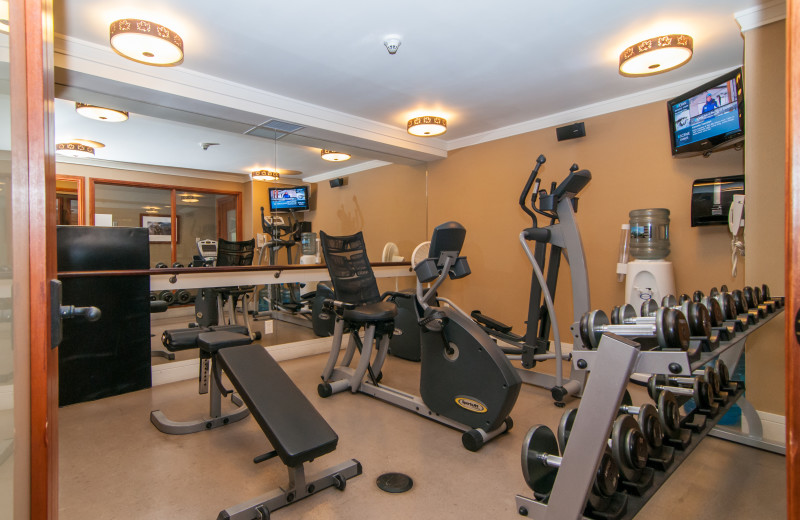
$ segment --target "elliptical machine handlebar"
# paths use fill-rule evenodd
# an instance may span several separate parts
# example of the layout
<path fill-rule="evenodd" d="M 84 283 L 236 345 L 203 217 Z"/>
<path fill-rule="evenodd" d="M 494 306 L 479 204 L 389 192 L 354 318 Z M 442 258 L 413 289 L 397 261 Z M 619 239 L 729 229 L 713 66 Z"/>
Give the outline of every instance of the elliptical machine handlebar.
<path fill-rule="evenodd" d="M 536 160 L 536 164 L 527 181 L 520 196 L 519 204 L 523 211 L 531 217 L 533 221 L 533 227 L 537 227 L 537 218 L 533 211 L 526 206 L 527 199 L 533 185 L 536 180 L 540 168 L 546 161 L 546 157 L 541 153 Z M 536 187 L 534 190 L 534 198 L 530 199 L 532 200 L 531 206 L 536 210 L 535 206 L 533 202 L 535 195 L 538 191 L 540 181 L 537 181 Z"/>

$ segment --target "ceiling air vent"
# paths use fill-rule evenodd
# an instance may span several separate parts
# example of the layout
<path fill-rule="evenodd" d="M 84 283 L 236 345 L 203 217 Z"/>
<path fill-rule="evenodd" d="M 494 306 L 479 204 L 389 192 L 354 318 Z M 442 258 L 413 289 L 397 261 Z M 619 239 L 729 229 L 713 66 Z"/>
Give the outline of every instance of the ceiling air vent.
<path fill-rule="evenodd" d="M 270 139 L 280 139 L 305 127 L 284 121 L 273 119 L 252 128 L 245 132 L 246 135 L 253 135 L 259 137 Z"/>

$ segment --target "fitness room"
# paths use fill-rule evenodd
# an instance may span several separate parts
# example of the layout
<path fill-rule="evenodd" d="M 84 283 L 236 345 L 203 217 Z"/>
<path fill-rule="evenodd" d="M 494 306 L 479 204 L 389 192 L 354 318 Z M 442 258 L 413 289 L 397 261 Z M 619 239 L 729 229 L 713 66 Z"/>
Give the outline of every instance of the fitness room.
<path fill-rule="evenodd" d="M 800 71 L 789 57 L 800 50 L 800 17 L 795 0 L 677 0 L 666 5 L 582 3 L 579 15 L 571 5 L 406 2 L 400 5 L 238 2 L 227 11 L 208 1 L 12 0 L 0 3 L 0 38 L 4 51 L 2 204 L 3 340 L 0 352 L 0 518 L 77 519 L 509 518 L 560 519 L 800 518 L 794 396 L 799 363 L 787 325 L 798 277 L 791 230 L 800 227 L 792 181 L 797 175 Z"/>

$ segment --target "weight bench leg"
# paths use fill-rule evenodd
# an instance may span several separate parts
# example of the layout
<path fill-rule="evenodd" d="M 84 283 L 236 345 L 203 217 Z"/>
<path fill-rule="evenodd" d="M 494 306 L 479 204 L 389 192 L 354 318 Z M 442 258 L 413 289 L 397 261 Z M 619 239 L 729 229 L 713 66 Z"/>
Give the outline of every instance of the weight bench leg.
<path fill-rule="evenodd" d="M 180 435 L 193 433 L 212 429 L 232 423 L 243 419 L 249 415 L 249 410 L 235 393 L 231 395 L 231 402 L 238 407 L 228 414 L 222 415 L 221 410 L 222 397 L 220 389 L 215 381 L 210 384 L 209 401 L 209 418 L 198 419 L 190 421 L 174 421 L 169 419 L 159 410 L 151 411 L 150 418 L 152 424 L 160 431 L 167 434 Z M 203 373 L 202 362 L 207 360 L 201 360 L 201 382 Z M 212 360 L 212 370 L 218 369 Z"/>
<path fill-rule="evenodd" d="M 254 499 L 221 511 L 216 520 L 248 520 L 269 518 L 269 513 L 319 492 L 329 487 L 335 487 L 341 491 L 345 489 L 347 480 L 361 474 L 362 470 L 361 463 L 354 459 L 325 470 L 310 482 L 306 481 L 303 465 L 288 468 L 289 476 L 289 484 L 286 490 L 279 488 Z"/>

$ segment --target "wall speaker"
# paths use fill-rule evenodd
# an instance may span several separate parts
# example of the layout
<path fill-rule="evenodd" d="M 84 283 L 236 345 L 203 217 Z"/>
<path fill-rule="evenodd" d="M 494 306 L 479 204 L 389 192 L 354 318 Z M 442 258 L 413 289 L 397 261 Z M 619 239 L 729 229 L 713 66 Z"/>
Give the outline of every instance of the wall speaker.
<path fill-rule="evenodd" d="M 557 140 L 560 141 L 582 137 L 586 136 L 584 122 L 580 122 L 569 125 L 557 128 L 556 129 Z"/>
<path fill-rule="evenodd" d="M 345 182 L 344 183 L 344 178 L 335 178 L 337 179 L 332 179 L 329 181 L 331 189 L 332 188 L 334 188 L 343 186 Z"/>

